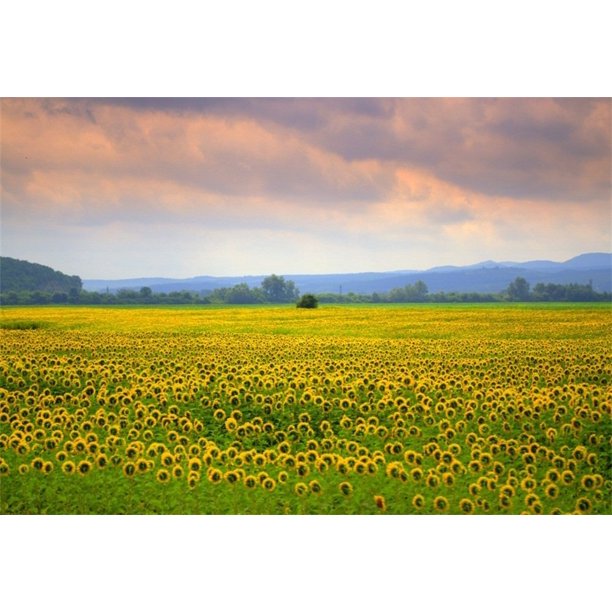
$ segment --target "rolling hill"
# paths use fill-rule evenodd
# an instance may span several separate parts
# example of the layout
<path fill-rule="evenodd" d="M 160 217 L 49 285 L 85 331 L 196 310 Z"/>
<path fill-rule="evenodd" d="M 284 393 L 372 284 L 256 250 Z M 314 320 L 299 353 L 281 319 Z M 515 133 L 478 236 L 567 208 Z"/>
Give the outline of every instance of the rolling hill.
<path fill-rule="evenodd" d="M 9 257 L 0 257 L 0 292 L 5 293 L 11 292 L 30 291 L 69 293 L 71 289 L 80 291 L 82 287 L 82 282 L 79 276 L 69 276 L 44 265 L 16 259 Z"/>

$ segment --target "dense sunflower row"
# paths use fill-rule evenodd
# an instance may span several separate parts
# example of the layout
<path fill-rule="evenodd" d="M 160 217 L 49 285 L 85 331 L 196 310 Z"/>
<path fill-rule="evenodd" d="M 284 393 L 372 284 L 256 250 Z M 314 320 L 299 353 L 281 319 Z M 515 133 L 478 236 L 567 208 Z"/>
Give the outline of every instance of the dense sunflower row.
<path fill-rule="evenodd" d="M 162 320 L 139 331 L 131 329 L 141 310 L 126 310 L 130 328 L 107 331 L 80 325 L 67 329 L 3 330 L 3 355 L 0 364 L 0 478 L 2 512 L 256 512 L 531 513 L 606 513 L 610 511 L 610 363 L 605 334 L 585 334 L 585 338 L 558 337 L 552 320 L 548 339 L 513 337 L 514 318 L 500 336 L 492 340 L 476 332 L 452 340 L 438 337 L 449 313 L 441 309 L 439 321 L 426 309 L 421 327 L 432 326 L 432 338 L 378 338 L 328 334 L 225 332 L 224 310 L 215 311 L 220 325 L 203 331 L 175 332 Z M 396 328 L 402 323 L 381 308 L 389 322 L 380 321 L 381 329 Z M 320 324 L 331 325 L 342 310 L 324 312 Z M 255 318 L 261 319 L 260 310 L 243 310 Z M 272 320 L 280 310 L 265 310 Z"/>

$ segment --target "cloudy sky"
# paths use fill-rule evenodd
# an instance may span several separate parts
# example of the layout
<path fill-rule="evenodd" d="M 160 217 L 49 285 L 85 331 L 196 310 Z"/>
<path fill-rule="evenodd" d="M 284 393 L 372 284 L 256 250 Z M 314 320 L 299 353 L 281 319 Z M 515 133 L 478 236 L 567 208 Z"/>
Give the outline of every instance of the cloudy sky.
<path fill-rule="evenodd" d="M 4 98 L 1 103 L 2 254 L 47 265 L 82 278 L 308 273 L 421 269 L 443 264 L 467 264 L 485 260 L 567 259 L 582 252 L 611 250 L 611 99 L 360 98 L 98 99 Z"/>

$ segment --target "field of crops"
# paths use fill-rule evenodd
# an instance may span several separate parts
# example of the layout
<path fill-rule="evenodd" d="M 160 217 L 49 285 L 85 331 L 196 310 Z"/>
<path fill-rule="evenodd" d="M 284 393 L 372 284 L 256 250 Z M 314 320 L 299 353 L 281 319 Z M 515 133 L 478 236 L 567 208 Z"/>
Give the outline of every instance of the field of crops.
<path fill-rule="evenodd" d="M 3 308 L 1 321 L 0 394 L 0 511 L 5 514 L 148 514 L 376 514 L 508 514 L 611 513 L 610 447 L 612 317 L 609 305 L 531 305 L 329 306 L 310 311 L 290 307 L 87 308 L 73 307 Z"/>

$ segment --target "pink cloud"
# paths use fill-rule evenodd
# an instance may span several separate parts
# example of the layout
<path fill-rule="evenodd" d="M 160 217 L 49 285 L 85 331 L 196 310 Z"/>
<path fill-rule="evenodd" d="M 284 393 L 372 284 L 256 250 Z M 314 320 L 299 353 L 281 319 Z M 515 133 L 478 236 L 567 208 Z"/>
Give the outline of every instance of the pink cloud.
<path fill-rule="evenodd" d="M 610 233 L 610 100 L 456 99 L 309 100 L 249 100 L 209 103 L 117 103 L 89 100 L 2 99 L 2 191 L 4 232 L 27 225 L 45 233 L 45 223 L 63 227 L 115 227 L 118 223 L 152 233 L 154 226 L 175 224 L 194 237 L 197 227 L 213 231 L 290 232 L 300 236 L 304 253 L 326 245 L 325 253 L 341 253 L 333 244 L 362 244 L 387 254 L 408 244 L 414 249 L 475 253 L 479 250 L 510 249 L 528 242 L 535 249 L 568 241 L 567 224 L 571 223 L 581 250 L 604 244 Z"/>

